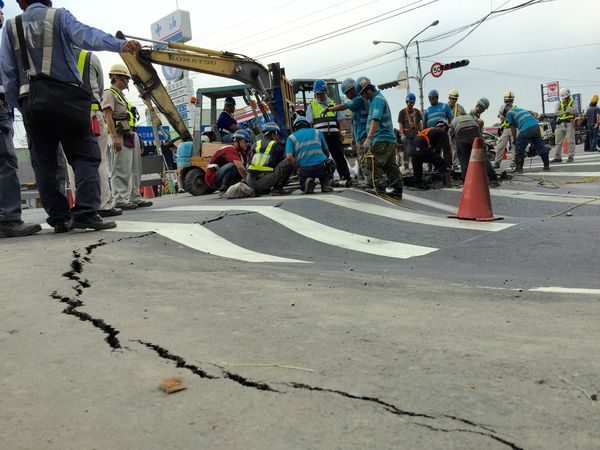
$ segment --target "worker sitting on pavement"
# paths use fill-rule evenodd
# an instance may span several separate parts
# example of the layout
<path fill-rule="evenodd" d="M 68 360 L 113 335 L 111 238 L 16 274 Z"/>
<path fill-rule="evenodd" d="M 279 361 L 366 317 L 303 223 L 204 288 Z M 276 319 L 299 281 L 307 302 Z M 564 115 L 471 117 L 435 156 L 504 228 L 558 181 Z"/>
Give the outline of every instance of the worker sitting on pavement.
<path fill-rule="evenodd" d="M 463 182 L 466 176 L 472 149 L 475 138 L 482 136 L 481 129 L 483 121 L 470 115 L 465 114 L 457 117 L 453 120 L 450 129 L 450 135 L 456 144 L 457 152 L 460 162 L 462 176 Z M 487 174 L 491 186 L 495 187 L 499 185 L 497 176 L 486 154 L 484 155 Z M 483 98 L 478 101 L 478 108 L 485 110 L 489 105 L 489 101 Z"/>
<path fill-rule="evenodd" d="M 219 150 L 210 158 L 205 175 L 205 182 L 207 187 L 206 192 L 209 193 L 219 190 L 223 192 L 227 190 L 230 186 L 238 182 L 247 176 L 247 171 L 245 167 L 247 160 L 247 152 L 250 141 L 250 136 L 245 130 L 238 130 L 232 134 L 233 143 L 224 147 Z"/>
<path fill-rule="evenodd" d="M 280 137 L 280 128 L 275 122 L 267 122 L 264 127 L 264 138 L 256 142 L 249 155 L 250 164 L 248 167 L 248 175 L 246 179 L 247 184 L 254 189 L 256 195 L 262 195 L 270 193 L 273 195 L 282 195 L 286 192 L 282 189 L 286 184 L 293 170 L 293 165 L 285 156 L 285 150 L 279 141 Z"/>
<path fill-rule="evenodd" d="M 396 157 L 396 147 L 397 139 L 394 131 L 392 115 L 387 101 L 380 91 L 371 82 L 369 78 L 363 76 L 358 78 L 356 82 L 358 93 L 364 99 L 370 101 L 369 113 L 366 126 L 367 136 L 363 143 L 363 147 L 366 153 L 366 170 L 370 175 L 374 189 L 379 193 L 387 193 L 386 188 L 394 189 L 389 194 L 401 199 L 403 191 L 403 182 Z"/>
<path fill-rule="evenodd" d="M 327 108 L 335 106 L 335 102 L 327 97 L 327 83 L 323 80 L 314 80 L 313 89 L 315 98 L 309 103 L 306 112 L 306 118 L 313 127 L 323 133 L 327 143 L 328 148 L 336 164 L 340 180 L 344 180 L 347 187 L 351 186 L 351 178 L 348 164 L 345 157 L 342 143 L 343 137 L 341 133 L 342 127 L 342 123 L 345 119 L 344 115 L 340 110 L 336 113 Z"/>
<path fill-rule="evenodd" d="M 422 173 L 423 175 L 423 163 L 427 162 L 433 165 L 443 179 L 444 186 L 450 187 L 450 174 L 448 171 L 449 164 L 440 154 L 442 150 L 446 155 L 450 150 L 450 146 L 447 127 L 447 121 L 441 120 L 436 127 L 427 128 L 421 132 L 415 137 L 414 141 L 413 172 L 414 186 L 420 189 L 428 189 L 423 183 Z"/>
<path fill-rule="evenodd" d="M 217 129 L 219 130 L 223 142 L 232 142 L 233 138 L 232 136 L 239 128 L 237 121 L 232 114 L 235 112 L 236 101 L 231 97 L 226 97 L 223 111 L 221 113 L 217 121 Z"/>
<path fill-rule="evenodd" d="M 303 116 L 298 116 L 295 120 L 293 126 L 294 133 L 288 137 L 286 144 L 286 157 L 298 170 L 300 185 L 301 190 L 306 194 L 313 194 L 315 187 L 315 179 L 319 179 L 321 186 L 321 192 L 332 192 L 333 190 L 330 185 L 330 177 L 328 160 L 330 155 L 324 135 L 318 129 L 312 129 L 309 121 Z"/>

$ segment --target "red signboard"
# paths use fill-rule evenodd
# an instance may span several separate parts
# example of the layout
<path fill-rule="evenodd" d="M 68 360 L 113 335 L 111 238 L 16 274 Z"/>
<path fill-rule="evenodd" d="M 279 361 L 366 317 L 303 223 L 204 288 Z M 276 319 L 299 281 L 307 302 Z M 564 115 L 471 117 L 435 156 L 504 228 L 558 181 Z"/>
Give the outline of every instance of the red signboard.
<path fill-rule="evenodd" d="M 552 82 L 548 82 L 546 86 L 547 90 L 547 93 L 548 101 L 558 101 L 559 97 L 559 83 L 558 81 L 554 81 Z"/>

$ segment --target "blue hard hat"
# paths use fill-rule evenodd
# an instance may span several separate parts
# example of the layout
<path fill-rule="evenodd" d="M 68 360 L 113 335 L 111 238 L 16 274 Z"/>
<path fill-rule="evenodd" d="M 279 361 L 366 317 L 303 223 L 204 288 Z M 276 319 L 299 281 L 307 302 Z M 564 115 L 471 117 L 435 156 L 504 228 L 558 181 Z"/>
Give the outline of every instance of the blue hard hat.
<path fill-rule="evenodd" d="M 314 93 L 322 93 L 326 92 L 327 88 L 327 84 L 324 80 L 318 79 L 320 80 L 315 80 L 313 84 L 313 89 Z"/>
<path fill-rule="evenodd" d="M 412 93 L 408 93 L 406 97 L 406 102 L 410 102 L 415 103 L 416 101 L 416 96 Z"/>
<path fill-rule="evenodd" d="M 267 122 L 264 127 L 263 130 L 265 133 L 271 132 L 275 132 L 280 133 L 280 127 L 274 122 Z"/>
<path fill-rule="evenodd" d="M 250 136 L 247 131 L 239 129 L 234 132 L 232 136 L 233 140 L 238 140 L 243 139 L 247 141 L 248 143 L 252 141 L 251 140 Z"/>
<path fill-rule="evenodd" d="M 355 88 L 355 80 L 351 78 L 348 78 L 344 80 L 341 85 L 341 89 L 344 94 L 346 94 L 350 89 Z"/>
<path fill-rule="evenodd" d="M 0 1 L 0 9 L 3 9 L 4 7 L 4 2 L 1 0 Z"/>
<path fill-rule="evenodd" d="M 293 125 L 293 129 L 296 130 L 300 128 L 307 127 L 311 127 L 311 125 L 307 118 L 304 116 L 298 115 L 294 121 Z"/>
<path fill-rule="evenodd" d="M 370 79 L 364 76 L 360 76 L 362 77 L 357 78 L 356 83 L 358 91 L 357 94 L 361 94 L 367 87 L 371 86 L 371 82 Z"/>
<path fill-rule="evenodd" d="M 439 97 L 439 93 L 438 91 L 434 89 L 429 92 L 428 97 Z"/>

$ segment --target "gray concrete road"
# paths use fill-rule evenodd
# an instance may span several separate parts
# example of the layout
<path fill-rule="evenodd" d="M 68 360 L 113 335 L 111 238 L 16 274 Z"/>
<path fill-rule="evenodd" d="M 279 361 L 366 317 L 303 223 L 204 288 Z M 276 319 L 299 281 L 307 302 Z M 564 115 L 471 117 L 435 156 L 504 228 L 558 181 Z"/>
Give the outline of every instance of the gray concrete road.
<path fill-rule="evenodd" d="M 350 189 L 327 196 L 248 199 L 232 201 L 185 195 L 159 198 L 153 208 L 125 213 L 116 232 L 76 232 L 58 236 L 45 229 L 40 236 L 0 241 L 2 300 L 0 304 L 0 435 L 5 449 L 255 448 L 294 449 L 368 448 L 395 449 L 596 449 L 600 440 L 600 354 L 600 291 L 599 268 L 600 183 L 589 176 L 599 176 L 600 154 L 580 154 L 575 162 L 590 165 L 554 167 L 541 186 L 538 175 L 523 175 L 491 192 L 495 214 L 505 216 L 503 221 L 481 224 L 445 219 L 460 199 L 460 191 L 408 191 L 400 207 Z M 157 388 L 162 378 L 180 375 L 188 389 L 168 396 Z M 28 219 L 44 220 L 41 210 L 25 212 Z M 550 217 L 574 207 L 569 216 Z"/>

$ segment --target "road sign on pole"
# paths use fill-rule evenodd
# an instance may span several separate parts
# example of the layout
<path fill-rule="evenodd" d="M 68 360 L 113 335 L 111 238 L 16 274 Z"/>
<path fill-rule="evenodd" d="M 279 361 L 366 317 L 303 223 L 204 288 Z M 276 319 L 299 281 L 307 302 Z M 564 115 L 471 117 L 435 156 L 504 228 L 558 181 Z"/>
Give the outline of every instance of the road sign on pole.
<path fill-rule="evenodd" d="M 407 71 L 403 70 L 398 73 L 397 77 L 398 83 L 398 88 L 405 89 L 407 89 L 407 79 L 408 81 L 407 75 Z"/>
<path fill-rule="evenodd" d="M 552 82 L 548 82 L 546 85 L 547 101 L 550 102 L 554 102 L 559 100 L 559 83 L 558 81 L 554 81 Z"/>
<path fill-rule="evenodd" d="M 433 77 L 438 78 L 442 76 L 444 70 L 442 64 L 438 62 L 435 62 L 431 67 L 430 72 Z"/>

